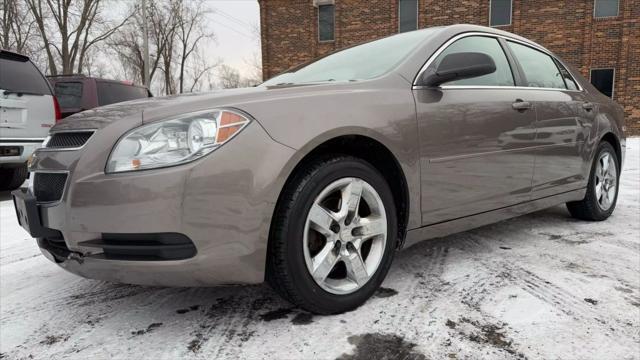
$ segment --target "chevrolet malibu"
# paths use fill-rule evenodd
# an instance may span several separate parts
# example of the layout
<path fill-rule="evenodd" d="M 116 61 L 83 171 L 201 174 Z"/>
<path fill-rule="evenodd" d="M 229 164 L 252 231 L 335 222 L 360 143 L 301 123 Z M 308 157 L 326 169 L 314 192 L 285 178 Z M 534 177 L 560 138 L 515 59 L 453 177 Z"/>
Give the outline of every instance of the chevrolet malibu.
<path fill-rule="evenodd" d="M 34 154 L 30 166 L 33 178 L 28 189 L 13 192 L 19 222 L 36 240 L 45 256 L 66 270 L 88 278 L 127 283 L 166 286 L 202 286 L 267 282 L 287 300 L 309 311 L 322 314 L 345 312 L 365 302 L 381 284 L 391 265 L 395 252 L 425 239 L 443 236 L 564 203 L 573 217 L 586 220 L 605 220 L 614 211 L 625 148 L 623 109 L 590 85 L 578 71 L 538 44 L 506 32 L 478 26 L 458 25 L 407 32 L 346 49 L 290 70 L 255 88 L 139 100 L 90 110 L 72 116 L 53 127 L 43 147 Z"/>

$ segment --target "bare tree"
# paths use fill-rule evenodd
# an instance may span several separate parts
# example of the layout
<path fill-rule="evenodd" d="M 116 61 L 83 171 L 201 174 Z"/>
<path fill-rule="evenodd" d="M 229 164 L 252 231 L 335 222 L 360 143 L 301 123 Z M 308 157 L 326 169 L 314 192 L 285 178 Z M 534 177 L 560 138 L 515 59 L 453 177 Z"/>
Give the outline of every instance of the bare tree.
<path fill-rule="evenodd" d="M 243 79 L 245 86 L 255 86 L 261 84 L 263 79 L 263 75 L 261 57 L 258 52 L 253 52 L 251 58 L 247 59 L 244 59 L 245 64 L 247 65 L 248 69 L 247 75 Z"/>
<path fill-rule="evenodd" d="M 23 2 L 12 0 L 1 0 L 2 20 L 0 27 L 2 30 L 2 37 L 0 40 L 0 48 L 13 50 L 19 53 L 25 53 L 37 48 L 36 29 L 35 19 L 29 14 L 29 10 Z"/>
<path fill-rule="evenodd" d="M 225 64 L 219 65 L 218 74 L 219 81 L 220 83 L 220 87 L 225 88 L 223 89 L 237 88 L 241 86 L 241 79 L 240 75 L 238 71 L 232 67 Z"/>
<path fill-rule="evenodd" d="M 82 73 L 86 53 L 91 47 L 108 38 L 128 21 L 128 17 L 113 25 L 103 20 L 102 16 L 103 6 L 103 0 L 85 0 L 81 1 L 65 0 L 24 0 L 28 7 L 33 17 L 43 43 L 48 61 L 49 72 L 55 76 L 59 73 L 68 74 L 75 72 Z"/>
<path fill-rule="evenodd" d="M 132 74 L 135 81 L 142 83 L 144 78 L 143 39 L 140 29 L 143 29 L 143 17 L 141 9 L 133 4 L 129 9 L 132 20 L 116 32 L 107 42 L 110 48 L 116 53 L 120 60 L 125 71 Z M 160 5 L 155 1 L 148 1 L 147 17 L 149 28 L 150 65 L 149 63 L 150 82 L 152 82 L 156 73 L 159 69 L 163 71 L 160 63 L 163 59 L 163 55 L 168 47 L 172 48 L 172 43 L 171 39 L 175 37 L 177 23 L 174 19 L 170 11 L 164 6 Z"/>
<path fill-rule="evenodd" d="M 215 69 L 222 64 L 222 60 L 219 59 L 212 62 L 208 56 L 201 50 L 192 54 L 190 62 L 190 66 L 187 66 L 185 72 L 186 72 L 185 77 L 191 79 L 191 85 L 188 92 L 211 90 L 215 88 L 213 79 L 215 78 Z M 209 84 L 208 88 L 203 88 L 205 83 Z"/>
<path fill-rule="evenodd" d="M 210 9 L 206 8 L 204 0 L 198 0 L 185 4 L 183 0 L 180 0 L 180 9 L 179 13 L 180 17 L 177 30 L 178 40 L 181 46 L 179 72 L 178 78 L 179 84 L 179 92 L 183 94 L 185 83 L 185 68 L 187 61 L 192 55 L 202 41 L 207 39 L 214 40 L 215 38 L 213 32 L 207 32 L 205 25 L 207 15 L 211 13 Z M 192 90 L 201 76 L 194 77 L 194 83 L 191 88 Z M 211 64 L 203 67 L 211 69 L 218 64 Z"/>

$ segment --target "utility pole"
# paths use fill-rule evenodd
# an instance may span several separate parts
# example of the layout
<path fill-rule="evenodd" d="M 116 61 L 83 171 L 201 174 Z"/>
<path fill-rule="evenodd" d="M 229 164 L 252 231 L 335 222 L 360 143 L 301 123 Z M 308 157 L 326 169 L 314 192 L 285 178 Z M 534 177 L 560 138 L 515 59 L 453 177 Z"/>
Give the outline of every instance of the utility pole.
<path fill-rule="evenodd" d="M 149 64 L 150 66 L 149 51 L 148 24 L 147 13 L 147 0 L 141 0 L 142 2 L 143 29 L 143 33 L 144 63 L 143 67 L 144 77 L 143 82 L 144 80 L 144 84 L 148 89 L 150 86 L 150 78 L 149 80 L 150 73 Z"/>

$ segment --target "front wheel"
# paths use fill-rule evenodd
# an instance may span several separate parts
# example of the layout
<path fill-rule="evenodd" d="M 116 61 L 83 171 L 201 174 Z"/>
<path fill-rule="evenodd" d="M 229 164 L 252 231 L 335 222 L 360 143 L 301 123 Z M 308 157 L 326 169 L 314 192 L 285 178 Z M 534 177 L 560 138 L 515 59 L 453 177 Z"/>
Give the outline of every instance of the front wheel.
<path fill-rule="evenodd" d="M 291 302 L 311 312 L 322 314 L 339 313 L 353 309 L 365 302 L 381 284 L 390 266 L 396 244 L 397 222 L 392 193 L 383 176 L 370 164 L 357 158 L 342 156 L 313 162 L 297 172 L 285 188 L 274 217 L 268 250 L 267 280 L 280 294 Z"/>
<path fill-rule="evenodd" d="M 607 219 L 613 212 L 615 208 L 618 195 L 620 167 L 620 162 L 616 153 L 612 145 L 607 142 L 602 142 L 599 146 L 592 166 L 586 194 L 584 199 L 580 201 L 567 203 L 567 208 L 572 216 L 579 219 L 593 221 L 601 221 Z"/>

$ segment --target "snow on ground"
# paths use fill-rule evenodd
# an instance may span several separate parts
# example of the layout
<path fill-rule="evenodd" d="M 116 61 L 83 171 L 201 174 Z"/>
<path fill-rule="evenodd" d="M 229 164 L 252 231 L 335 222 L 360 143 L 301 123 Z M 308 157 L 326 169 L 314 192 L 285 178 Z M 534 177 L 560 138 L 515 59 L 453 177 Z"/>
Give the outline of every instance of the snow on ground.
<path fill-rule="evenodd" d="M 607 222 L 591 223 L 571 219 L 563 206 L 440 239 L 425 242 L 397 255 L 388 277 L 377 295 L 356 311 L 336 316 L 313 316 L 290 306 L 266 286 L 207 288 L 163 288 L 121 285 L 79 278 L 60 269 L 40 255 L 36 245 L 18 225 L 8 194 L 0 194 L 0 359 L 27 358 L 154 358 L 330 358 L 357 359 L 380 358 L 534 358 L 609 359 L 640 358 L 640 139 L 630 139 L 617 210 Z"/>

